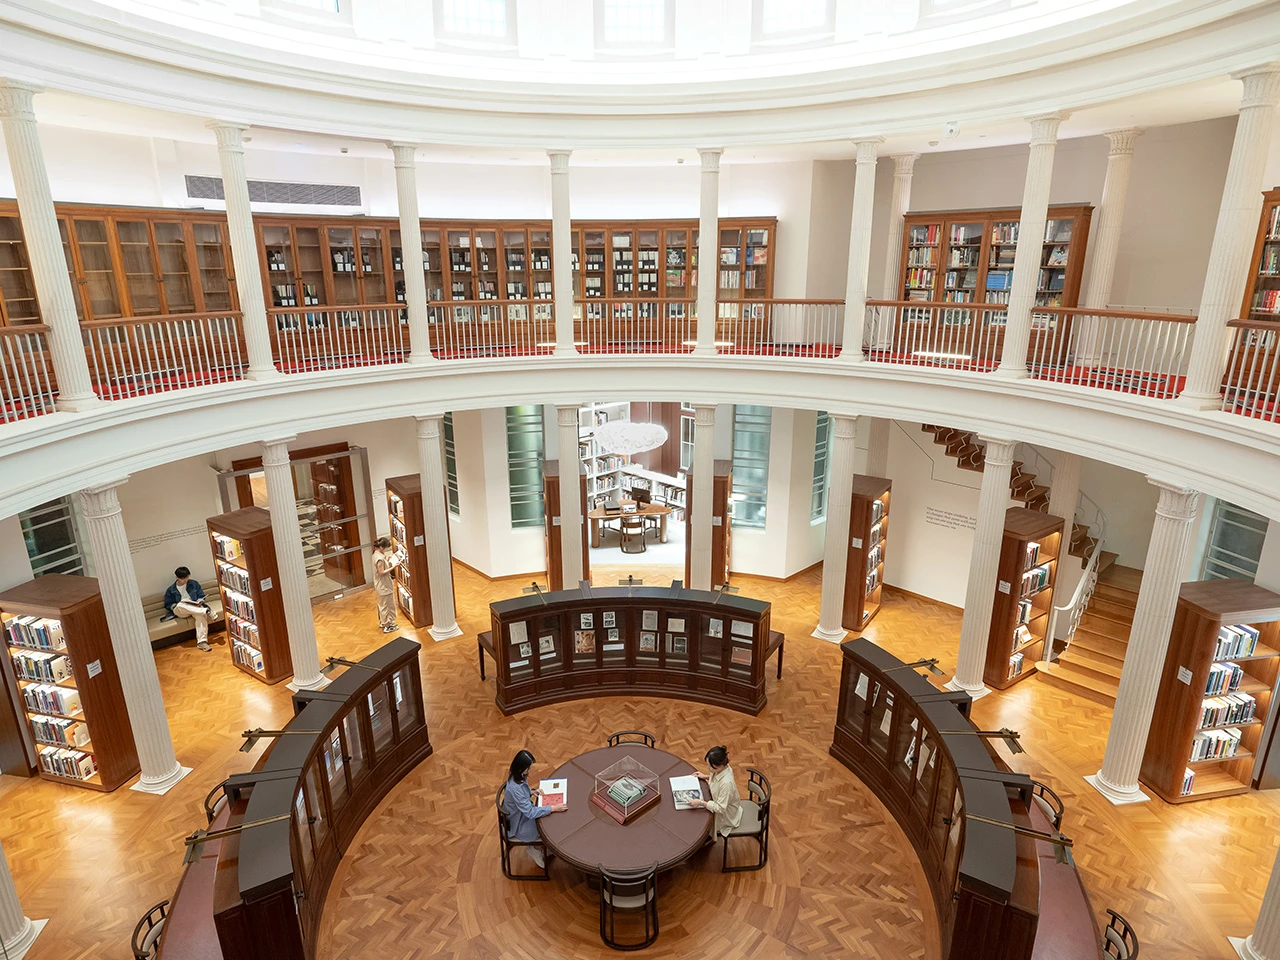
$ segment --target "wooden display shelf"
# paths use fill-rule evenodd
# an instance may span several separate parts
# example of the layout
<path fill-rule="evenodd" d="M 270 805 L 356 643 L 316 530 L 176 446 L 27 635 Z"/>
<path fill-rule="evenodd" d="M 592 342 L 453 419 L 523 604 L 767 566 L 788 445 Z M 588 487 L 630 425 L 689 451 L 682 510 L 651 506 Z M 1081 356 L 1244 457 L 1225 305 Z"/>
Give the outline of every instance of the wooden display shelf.
<path fill-rule="evenodd" d="M 867 476 L 855 476 L 851 498 L 850 537 L 845 582 L 842 623 L 845 628 L 859 634 L 879 612 L 883 590 L 884 560 L 889 527 L 891 480 Z M 875 565 L 870 563 L 871 556 L 878 547 L 880 554 Z M 873 537 L 878 523 L 880 533 Z M 874 574 L 874 583 L 869 582 Z"/>
<path fill-rule="evenodd" d="M 0 609 L 4 622 L 4 639 L 8 647 L 0 665 L 5 680 L 6 698 L 18 708 L 19 725 L 10 729 L 0 722 L 0 756 L 6 757 L 4 773 L 18 775 L 38 773 L 41 778 L 108 793 L 141 772 L 97 579 L 51 573 L 0 594 Z M 71 676 L 57 681 L 28 680 L 18 676 L 11 653 L 24 651 L 54 653 L 66 656 L 71 665 Z M 65 648 L 43 648 L 33 644 L 14 643 L 8 622 L 21 616 L 59 621 Z M 40 748 L 67 748 L 93 756 L 97 771 L 85 778 L 67 776 L 44 769 L 39 760 Z M 46 684 L 78 692 L 81 711 L 71 714 L 29 708 L 21 690 L 39 684 Z M 85 724 L 89 739 L 77 747 L 37 738 L 31 719 L 35 715 Z"/>
<path fill-rule="evenodd" d="M 1044 643 L 1063 538 L 1064 519 L 1020 506 L 1007 509 L 984 673 L 984 683 L 1002 690 L 1036 673 L 1035 663 L 1043 658 L 1040 649 Z M 1048 567 L 1046 585 L 1024 595 L 1021 589 L 1025 574 Z M 1027 564 L 1028 548 L 1033 543 L 1040 545 L 1035 562 Z M 1030 612 L 1024 621 L 1019 621 L 1020 601 L 1031 603 Z M 1022 655 L 1022 670 L 1011 676 L 1012 657 Z M 1026 626 L 1030 640 L 1018 641 L 1018 626 Z"/>
<path fill-rule="evenodd" d="M 1141 769 L 1140 777 L 1144 785 L 1168 803 L 1182 803 L 1240 794 L 1252 788 L 1268 788 L 1280 785 L 1280 751 L 1273 750 L 1272 712 L 1275 686 L 1280 674 L 1280 595 L 1248 582 L 1236 580 L 1215 580 L 1182 584 Z M 1248 721 L 1200 727 L 1205 701 L 1234 694 L 1247 694 L 1255 698 L 1254 714 Z M 1196 734 L 1235 729 L 1242 734 L 1234 756 L 1190 760 Z M 1231 625 L 1247 625 L 1260 631 L 1254 653 L 1239 657 L 1215 657 L 1220 630 Z M 1246 670 L 1237 689 L 1207 694 L 1210 669 L 1216 664 L 1238 664 Z M 1195 774 L 1190 792 L 1182 794 L 1185 773 L 1189 769 Z"/>

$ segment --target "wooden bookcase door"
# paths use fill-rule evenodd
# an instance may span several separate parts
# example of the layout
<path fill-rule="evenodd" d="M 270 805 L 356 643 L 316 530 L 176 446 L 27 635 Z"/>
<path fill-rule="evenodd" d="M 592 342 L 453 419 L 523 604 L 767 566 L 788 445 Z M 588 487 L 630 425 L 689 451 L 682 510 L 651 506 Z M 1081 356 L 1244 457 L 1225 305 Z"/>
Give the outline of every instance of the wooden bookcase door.
<path fill-rule="evenodd" d="M 11 216 L 0 216 L 0 320 L 7 325 L 30 323 L 39 323 L 41 319 L 20 219 L 16 214 Z"/>
<path fill-rule="evenodd" d="M 1273 321 L 1280 320 L 1280 187 L 1264 193 L 1260 222 L 1250 269 L 1250 280 L 1241 309 L 1241 317 L 1253 320 Z"/>

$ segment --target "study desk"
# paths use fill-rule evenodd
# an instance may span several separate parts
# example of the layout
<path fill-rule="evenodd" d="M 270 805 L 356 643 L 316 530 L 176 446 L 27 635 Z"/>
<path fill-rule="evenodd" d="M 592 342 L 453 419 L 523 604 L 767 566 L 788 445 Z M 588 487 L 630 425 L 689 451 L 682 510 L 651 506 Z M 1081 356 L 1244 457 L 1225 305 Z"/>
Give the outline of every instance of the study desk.
<path fill-rule="evenodd" d="M 630 513 L 614 512 L 606 512 L 604 508 L 595 508 L 586 515 L 590 523 L 590 547 L 595 548 L 601 547 L 601 532 L 602 520 L 620 520 L 626 517 L 657 517 L 659 521 L 659 538 L 662 543 L 668 542 L 667 519 L 673 511 L 671 507 L 654 504 L 640 504 L 635 512 Z"/>
<path fill-rule="evenodd" d="M 687 761 L 665 751 L 634 743 L 592 750 L 561 765 L 544 779 L 567 779 L 567 810 L 540 818 L 536 822 L 545 847 L 558 858 L 588 873 L 598 874 L 600 865 L 612 870 L 639 870 L 656 863 L 660 872 L 676 866 L 700 850 L 709 832 L 712 815 L 704 809 L 676 810 L 669 778 L 695 774 L 695 770 Z M 659 779 L 661 800 L 629 823 L 621 825 L 590 800 L 597 774 L 627 756 L 648 768 Z M 700 784 L 704 799 L 710 799 L 706 784 Z"/>

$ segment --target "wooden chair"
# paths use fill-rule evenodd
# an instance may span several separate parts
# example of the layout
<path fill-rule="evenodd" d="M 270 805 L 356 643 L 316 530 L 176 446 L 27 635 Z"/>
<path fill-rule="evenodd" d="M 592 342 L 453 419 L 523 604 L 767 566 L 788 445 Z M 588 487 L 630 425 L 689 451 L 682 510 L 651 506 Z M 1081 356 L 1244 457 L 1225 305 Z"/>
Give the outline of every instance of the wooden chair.
<path fill-rule="evenodd" d="M 616 950 L 637 950 L 646 948 L 656 941 L 659 931 L 657 907 L 656 874 L 657 862 L 647 867 L 632 871 L 609 871 L 600 864 L 600 937 L 605 944 Z M 644 938 L 638 941 L 624 942 L 618 940 L 616 934 L 616 916 L 618 912 L 641 913 L 644 921 Z"/>
<path fill-rule="evenodd" d="M 496 797 L 496 806 L 498 815 L 502 870 L 505 877 L 512 880 L 523 880 L 544 881 L 549 880 L 549 868 L 545 865 L 547 852 L 543 851 L 544 863 L 540 873 L 517 874 L 513 872 L 511 865 L 511 851 L 517 847 L 530 847 L 543 848 L 539 841 L 520 841 L 510 837 L 510 820 L 503 808 L 505 783 L 499 787 Z"/>
<path fill-rule="evenodd" d="M 1052 823 L 1054 830 L 1060 829 L 1065 809 L 1065 805 L 1055 792 L 1044 783 L 1033 780 L 1032 800 Z"/>
<path fill-rule="evenodd" d="M 765 775 L 757 769 L 747 768 L 749 779 L 747 786 L 749 798 L 742 801 L 742 816 L 739 825 L 724 837 L 722 867 L 722 872 L 734 872 L 758 870 L 766 866 L 768 855 L 769 823 L 771 798 L 771 787 Z M 751 837 L 757 841 L 759 848 L 758 862 L 752 864 L 730 867 L 727 862 L 729 845 L 728 840 L 737 837 Z"/>
<path fill-rule="evenodd" d="M 656 737 L 650 733 L 632 730 L 624 730 L 608 735 L 607 746 L 612 747 L 629 743 L 639 743 L 651 748 L 656 747 Z"/>
<path fill-rule="evenodd" d="M 135 926 L 131 940 L 131 944 L 135 960 L 153 960 L 158 954 L 159 939 L 163 931 L 167 915 L 168 899 L 151 907 Z"/>
<path fill-rule="evenodd" d="M 213 787 L 205 797 L 203 804 L 208 823 L 212 824 L 217 815 L 226 805 L 228 801 L 224 789 L 227 781 L 225 779 Z"/>
<path fill-rule="evenodd" d="M 1103 932 L 1102 946 L 1102 955 L 1111 960 L 1135 960 L 1139 957 L 1140 947 L 1136 934 L 1126 919 L 1111 909 L 1108 909 L 1109 921 Z"/>
<path fill-rule="evenodd" d="M 623 553 L 640 553 L 647 551 L 647 545 L 644 534 L 645 526 L 642 518 L 634 515 L 626 515 L 621 518 L 621 537 L 620 548 Z M 639 549 L 628 549 L 628 544 L 639 543 Z"/>

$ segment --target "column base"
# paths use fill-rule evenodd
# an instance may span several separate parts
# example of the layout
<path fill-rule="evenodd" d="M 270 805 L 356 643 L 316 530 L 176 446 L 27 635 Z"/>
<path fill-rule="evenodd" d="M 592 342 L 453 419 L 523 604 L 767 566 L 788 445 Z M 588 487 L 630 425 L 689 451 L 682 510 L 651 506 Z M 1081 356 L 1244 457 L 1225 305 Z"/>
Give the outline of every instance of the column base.
<path fill-rule="evenodd" d="M 993 373 L 994 376 L 1007 379 L 1030 379 L 1030 374 L 1025 365 L 1007 367 L 1001 363 Z"/>
<path fill-rule="evenodd" d="M 1227 937 L 1228 941 L 1242 960 L 1270 960 L 1254 950 L 1251 941 L 1251 937 L 1247 938 Z"/>
<path fill-rule="evenodd" d="M 819 624 L 811 634 L 812 637 L 829 642 L 836 643 L 841 643 L 847 635 L 847 631 L 842 628 L 834 630 L 829 630 L 824 628 Z"/>
<path fill-rule="evenodd" d="M 171 774 L 161 780 L 151 781 L 141 779 L 137 782 L 131 785 L 129 790 L 156 795 L 164 795 L 186 776 L 192 772 L 192 768 L 183 767 L 179 764 Z"/>
<path fill-rule="evenodd" d="M 21 960 L 28 952 L 36 939 L 49 921 L 47 919 L 33 920 L 27 919 L 25 927 L 12 942 L 3 943 L 3 955 L 10 960 Z"/>
<path fill-rule="evenodd" d="M 442 627 L 438 627 L 433 625 L 427 629 L 432 638 L 437 642 L 453 638 L 462 635 L 463 632 L 456 622 L 450 625 Z"/>
<path fill-rule="evenodd" d="M 557 344 L 553 351 L 552 356 L 561 358 L 578 356 L 579 352 L 575 345 L 566 346 Z"/>
<path fill-rule="evenodd" d="M 1220 392 L 1214 393 L 1194 393 L 1185 391 L 1172 402 L 1177 406 L 1187 409 L 1196 410 L 1218 410 L 1222 408 L 1223 398 Z"/>
<path fill-rule="evenodd" d="M 1145 794 L 1136 786 L 1130 790 L 1125 790 L 1114 786 L 1105 781 L 1100 773 L 1084 777 L 1085 780 L 1114 805 L 1124 805 L 1149 801 L 1150 797 Z"/>
<path fill-rule="evenodd" d="M 416 353 L 412 351 L 406 358 L 406 362 L 411 365 L 424 365 L 434 363 L 438 359 L 429 351 L 422 353 Z"/>
<path fill-rule="evenodd" d="M 256 368 L 250 368 L 245 371 L 244 379 L 254 381 L 265 381 L 274 380 L 282 377 L 285 375 L 274 367 L 260 369 Z"/>
<path fill-rule="evenodd" d="M 287 688 L 295 692 L 302 690 L 309 690 L 316 691 L 321 690 L 328 686 L 332 681 L 327 677 L 319 673 L 316 677 L 308 681 L 300 681 L 295 678 L 289 681 L 286 685 Z"/>
<path fill-rule="evenodd" d="M 944 685 L 946 689 L 957 692 L 963 692 L 968 693 L 972 700 L 977 700 L 991 693 L 991 690 L 980 683 L 975 686 L 968 686 L 959 682 L 957 678 L 954 677 Z"/>
<path fill-rule="evenodd" d="M 717 351 L 714 345 L 710 346 L 696 345 L 690 355 L 702 358 L 709 358 L 717 356 Z"/>
<path fill-rule="evenodd" d="M 106 403 L 96 394 L 92 393 L 84 396 L 72 397 L 59 394 L 55 402 L 56 410 L 62 412 L 84 412 L 100 408 Z"/>

